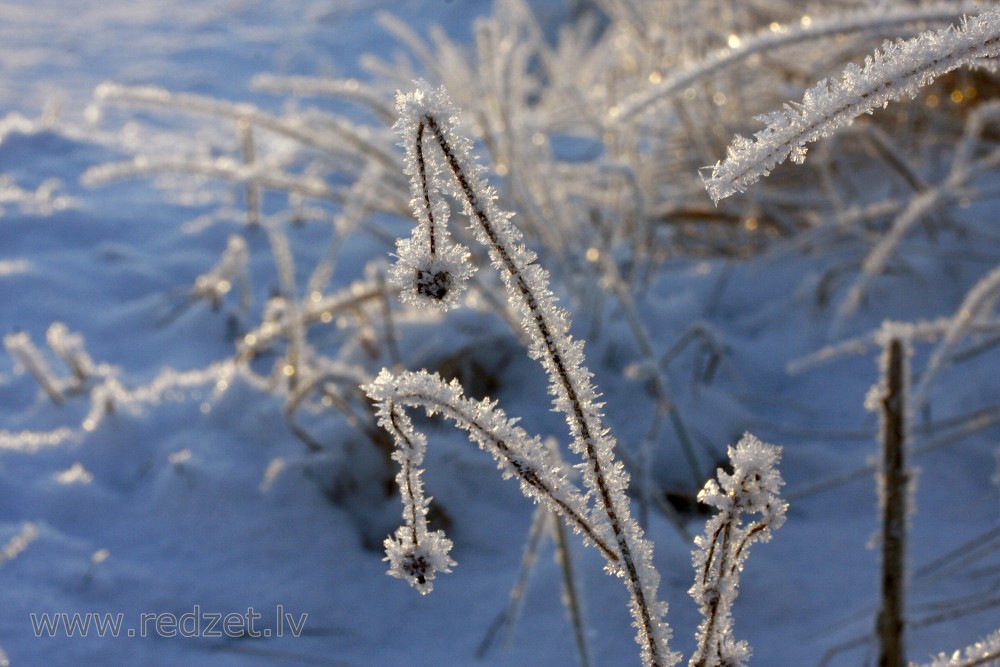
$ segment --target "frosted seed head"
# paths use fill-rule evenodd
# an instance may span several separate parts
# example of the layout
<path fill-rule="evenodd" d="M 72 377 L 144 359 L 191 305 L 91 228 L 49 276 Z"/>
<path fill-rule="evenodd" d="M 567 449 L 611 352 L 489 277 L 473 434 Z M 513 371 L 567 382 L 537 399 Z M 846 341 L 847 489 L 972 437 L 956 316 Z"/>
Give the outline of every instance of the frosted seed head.
<path fill-rule="evenodd" d="M 414 81 L 415 89 L 410 92 L 396 91 L 395 106 L 398 116 L 398 120 L 393 128 L 403 139 L 403 146 L 410 152 L 412 138 L 416 136 L 416 128 L 425 122 L 428 117 L 435 119 L 440 125 L 447 126 L 455 124 L 460 114 L 459 110 L 450 99 L 444 86 L 434 88 L 424 78 Z"/>
<path fill-rule="evenodd" d="M 431 256 L 426 232 L 418 226 L 413 238 L 397 241 L 397 261 L 389 271 L 389 280 L 401 290 L 400 297 L 403 302 L 418 307 L 428 307 L 444 310 L 457 306 L 470 278 L 475 270 L 469 259 L 470 252 L 466 247 L 450 242 L 444 242 L 446 237 L 439 238 L 435 253 Z"/>
<path fill-rule="evenodd" d="M 765 444 L 750 434 L 745 434 L 735 448 L 729 448 L 734 471 L 733 475 L 722 481 L 727 492 L 739 494 L 743 497 L 742 505 L 746 511 L 767 513 L 778 497 L 783 481 L 777 469 L 777 464 L 782 453 L 779 447 Z"/>
<path fill-rule="evenodd" d="M 397 529 L 395 535 L 386 539 L 384 543 L 386 554 L 385 560 L 390 563 L 388 574 L 406 581 L 423 595 L 433 591 L 433 582 L 438 572 L 448 573 L 455 564 L 449 554 L 453 543 L 440 531 L 424 534 L 418 542 L 414 542 L 412 529 L 404 526 Z"/>
<path fill-rule="evenodd" d="M 449 271 L 445 270 L 434 271 L 430 269 L 417 269 L 415 280 L 416 281 L 415 288 L 417 294 L 428 298 L 432 300 L 442 301 L 447 297 L 453 286 L 453 276 Z"/>

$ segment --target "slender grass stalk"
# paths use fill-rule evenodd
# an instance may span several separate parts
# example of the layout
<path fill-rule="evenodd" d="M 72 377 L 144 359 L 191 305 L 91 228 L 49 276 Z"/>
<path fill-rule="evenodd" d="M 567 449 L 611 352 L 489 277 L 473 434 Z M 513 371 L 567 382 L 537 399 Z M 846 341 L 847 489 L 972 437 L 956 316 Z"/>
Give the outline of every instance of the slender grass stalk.
<path fill-rule="evenodd" d="M 477 648 L 476 655 L 477 659 L 483 659 L 495 639 L 498 632 L 503 631 L 505 636 L 505 643 L 509 644 L 513 636 L 513 629 L 520 614 L 529 577 L 537 559 L 542 540 L 547 531 L 552 514 L 546 507 L 538 506 L 534 511 L 528 537 L 523 552 L 517 577 L 509 595 L 508 603 L 491 625 Z"/>
<path fill-rule="evenodd" d="M 964 20 L 960 28 L 950 28 L 926 32 L 910 40 L 884 43 L 882 51 L 867 57 L 863 68 L 851 63 L 838 80 L 824 79 L 806 93 L 800 103 L 793 103 L 764 117 L 768 125 L 751 139 L 738 135 L 728 148 L 726 158 L 715 166 L 705 182 L 706 190 L 716 202 L 737 192 L 741 192 L 790 157 L 797 162 L 805 160 L 805 145 L 827 136 L 861 116 L 905 96 L 912 96 L 937 77 L 962 66 L 985 65 L 1000 52 L 1000 8 L 991 8 L 976 17 Z"/>
<path fill-rule="evenodd" d="M 99 101 L 110 104 L 167 108 L 248 122 L 255 126 L 296 141 L 304 146 L 308 146 L 336 155 L 342 154 L 346 146 L 381 163 L 384 167 L 392 170 L 397 166 L 394 158 L 381 147 L 365 139 L 366 134 L 343 119 L 328 119 L 323 132 L 312 131 L 306 126 L 273 116 L 248 103 L 232 103 L 200 95 L 188 93 L 176 93 L 154 86 L 127 86 L 104 82 L 95 91 L 95 96 Z"/>
<path fill-rule="evenodd" d="M 568 612 L 581 667 L 588 667 L 592 665 L 586 636 L 581 597 L 581 593 L 576 580 L 568 536 L 565 525 L 556 519 L 552 522 L 556 548 L 556 556 L 559 563 L 563 581 L 564 601 Z"/>

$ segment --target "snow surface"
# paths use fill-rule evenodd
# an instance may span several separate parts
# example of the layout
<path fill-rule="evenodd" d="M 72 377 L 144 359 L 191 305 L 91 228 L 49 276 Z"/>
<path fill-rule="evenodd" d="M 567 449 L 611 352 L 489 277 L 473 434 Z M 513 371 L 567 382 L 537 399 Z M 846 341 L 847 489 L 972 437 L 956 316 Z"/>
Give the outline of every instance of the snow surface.
<path fill-rule="evenodd" d="M 508 598 L 533 513 L 514 483 L 500 479 L 490 458 L 447 429 L 433 430 L 425 477 L 428 493 L 449 512 L 456 565 L 425 597 L 387 575 L 380 542 L 399 524 L 399 502 L 360 492 L 351 507 L 332 503 L 315 479 L 337 463 L 312 455 L 285 425 L 279 400 L 238 382 L 215 401 L 208 386 L 170 395 L 138 412 L 109 415 L 90 433 L 79 428 L 90 406 L 72 395 L 56 407 L 10 355 L 0 355 L 0 665 L 335 665 L 340 666 L 575 665 L 576 658 L 550 542 L 536 565 L 511 642 L 476 659 L 476 648 Z M 0 9 L 0 333 L 27 332 L 40 347 L 52 321 L 83 335 L 92 359 L 117 367 L 132 386 L 150 382 L 165 368 L 196 370 L 232 354 L 225 315 L 198 304 L 173 317 L 184 290 L 216 263 L 231 231 L 221 224 L 195 231 L 187 224 L 208 209 L 196 188 L 181 199 L 142 179 L 88 190 L 78 180 L 89 166 L 120 159 L 126 128 L 87 113 L 99 83 L 149 84 L 277 109 L 281 98 L 249 90 L 256 73 L 358 75 L 360 53 L 391 54 L 396 47 L 373 19 L 374 8 L 390 9 L 414 27 L 438 22 L 454 37 L 468 36 L 472 18 L 488 10 L 487 1 L 301 2 L 173 0 L 166 2 L 6 0 Z M 730 353 L 715 384 L 702 388 L 675 370 L 683 413 L 720 456 L 745 430 L 785 447 L 781 468 L 790 502 L 787 523 L 748 559 L 734 613 L 736 636 L 754 647 L 753 665 L 815 665 L 836 644 L 868 636 L 877 599 L 876 494 L 871 472 L 807 493 L 818 482 L 864 467 L 875 453 L 876 418 L 862 404 L 877 375 L 877 354 L 853 356 L 793 376 L 784 364 L 823 346 L 829 314 L 816 305 L 811 288 L 830 260 L 775 253 L 745 264 L 677 261 L 663 269 L 641 303 L 651 331 L 663 332 L 665 348 L 694 321 L 707 320 L 724 338 Z M 910 558 L 915 567 L 929 563 L 997 523 L 996 429 L 921 456 Z M 138 629 L 141 614 L 262 613 L 257 629 L 277 630 L 279 608 L 295 618 L 308 614 L 300 637 L 34 637 L 31 613 L 123 613 L 125 628 Z M 599 553 L 581 546 L 575 553 L 595 665 L 638 665 L 623 586 L 602 573 Z M 625 324 L 615 315 L 586 347 L 610 424 L 621 443 L 638 443 L 649 423 L 640 380 L 627 373 Z M 691 585 L 690 546 L 655 512 L 648 527 L 678 649 L 690 654 L 699 617 L 686 592 Z M 951 279 L 876 293 L 872 310 L 886 317 L 948 315 L 987 263 L 941 261 Z M 509 415 L 522 416 L 530 433 L 563 434 L 559 419 L 549 412 L 544 379 L 529 362 L 507 359 L 499 399 Z M 910 632 L 913 659 L 965 646 L 997 628 L 996 608 Z M 911 605 L 928 617 L 936 600 L 981 592 L 982 580 L 963 572 L 914 578 Z M 941 415 L 961 414 L 971 399 L 995 386 L 996 368 L 971 368 L 961 390 L 934 399 Z M 336 279 L 357 278 L 368 259 L 391 252 L 392 245 L 367 238 L 345 250 Z M 342 458 L 359 448 L 350 428 L 335 429 Z M 671 457 L 662 457 L 657 474 L 683 479 Z M 863 649 L 835 656 L 831 664 L 861 664 Z M 580 336 L 599 314 L 574 312 Z M 292 233 L 297 252 L 308 253 L 312 239 Z M 854 323 L 859 333 L 879 325 L 874 315 Z M 52 434 L 32 440 L 10 435 L 27 431 Z"/>

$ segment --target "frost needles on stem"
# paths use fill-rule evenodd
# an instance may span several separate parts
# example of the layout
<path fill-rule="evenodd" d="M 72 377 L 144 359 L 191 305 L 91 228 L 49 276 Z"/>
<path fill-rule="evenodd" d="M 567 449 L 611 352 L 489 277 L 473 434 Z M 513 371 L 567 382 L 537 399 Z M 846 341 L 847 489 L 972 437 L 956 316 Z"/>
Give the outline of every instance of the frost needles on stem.
<path fill-rule="evenodd" d="M 706 525 L 704 534 L 694 540 L 698 548 L 693 555 L 696 578 L 689 592 L 699 606 L 704 619 L 699 627 L 697 648 L 689 663 L 690 667 L 743 666 L 751 653 L 746 641 L 736 642 L 732 634 L 732 607 L 738 592 L 739 577 L 751 543 L 770 541 L 773 531 L 784 523 L 788 504 L 778 496 L 783 481 L 777 469 L 781 448 L 763 443 L 747 433 L 735 447 L 728 448 L 733 470 L 731 474 L 718 470 L 719 481 L 709 480 L 698 496 L 699 501 L 719 511 Z M 756 520 L 744 524 L 744 515 L 760 515 Z"/>
<path fill-rule="evenodd" d="M 838 80 L 824 79 L 807 91 L 800 103 L 791 103 L 762 117 L 767 126 L 751 139 L 738 135 L 728 148 L 725 160 L 715 165 L 705 183 L 706 190 L 716 202 L 737 192 L 741 192 L 790 157 L 797 163 L 805 159 L 805 146 L 849 124 L 856 118 L 905 96 L 911 96 L 939 76 L 965 65 L 980 65 L 1000 54 L 1000 8 L 992 8 L 975 17 L 964 20 L 961 26 L 926 32 L 910 40 L 884 43 L 882 50 L 866 57 L 863 68 L 851 63 Z"/>
<path fill-rule="evenodd" d="M 604 553 L 608 571 L 624 578 L 631 600 L 630 607 L 645 666 L 668 666 L 681 658 L 667 646 L 671 630 L 662 619 L 667 605 L 657 599 L 659 575 L 652 563 L 652 548 L 631 513 L 627 496 L 628 477 L 614 453 L 614 440 L 604 425 L 598 395 L 584 364 L 583 343 L 570 336 L 570 316 L 556 304 L 546 271 L 535 263 L 536 255 L 522 244 L 522 234 L 511 222 L 512 214 L 496 206 L 497 195 L 471 154 L 471 141 L 454 131 L 459 116 L 443 88 L 433 89 L 425 82 L 418 82 L 415 92 L 396 94 L 400 119 L 394 128 L 402 135 L 411 187 L 411 205 L 418 223 L 412 237 L 397 244 L 398 261 L 391 275 L 409 302 L 424 300 L 446 308 L 456 305 L 458 292 L 472 271 L 468 251 L 453 242 L 445 227 L 449 212 L 445 195 L 461 202 L 475 237 L 486 247 L 506 286 L 508 297 L 530 339 L 529 356 L 545 368 L 555 409 L 564 414 L 572 437 L 571 449 L 582 458 L 584 494 L 565 482 L 559 467 L 540 452 L 540 444 L 512 425 L 492 404 L 467 405 L 456 385 L 446 385 L 434 376 L 406 374 L 396 377 L 384 372 L 364 389 L 378 405 L 379 423 L 395 437 L 406 520 L 416 527 L 400 529 L 394 542 L 388 541 L 392 573 L 420 587 L 433 571 L 421 569 L 415 576 L 409 565 L 419 554 L 448 566 L 446 544 L 420 546 L 426 509 L 415 461 L 422 457 L 423 439 L 413 432 L 400 407 L 408 402 L 445 415 L 470 432 L 472 439 L 493 452 L 505 474 L 519 477 L 526 494 L 549 505 Z M 398 546 L 407 538 L 416 543 L 407 549 Z"/>

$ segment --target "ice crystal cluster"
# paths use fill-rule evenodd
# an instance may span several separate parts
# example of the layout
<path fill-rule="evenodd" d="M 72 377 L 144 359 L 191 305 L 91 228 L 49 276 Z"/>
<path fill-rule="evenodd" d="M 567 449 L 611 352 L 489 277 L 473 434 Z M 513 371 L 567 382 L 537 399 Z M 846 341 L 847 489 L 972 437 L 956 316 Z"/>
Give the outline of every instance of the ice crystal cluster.
<path fill-rule="evenodd" d="M 951 654 L 942 653 L 929 663 L 925 667 L 969 667 L 991 665 L 1000 662 L 1000 629 L 981 640 L 965 648 L 964 651 L 958 650 Z"/>
<path fill-rule="evenodd" d="M 736 641 L 733 636 L 732 607 L 738 592 L 739 575 L 752 543 L 770 541 L 773 532 L 784 523 L 787 506 L 779 494 L 783 481 L 777 468 L 781 448 L 763 443 L 747 433 L 729 452 L 733 473 L 719 469 L 717 482 L 711 479 L 700 492 L 698 500 L 719 511 L 706 525 L 704 534 L 696 538 L 697 550 L 692 554 L 696 575 L 695 582 L 689 592 L 701 609 L 703 619 L 698 631 L 698 647 L 690 662 L 691 667 L 744 666 L 750 655 L 750 649 L 746 641 Z M 749 522 L 744 518 L 752 515 L 757 516 Z"/>

